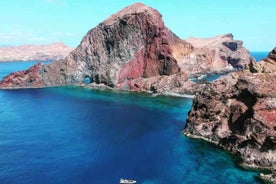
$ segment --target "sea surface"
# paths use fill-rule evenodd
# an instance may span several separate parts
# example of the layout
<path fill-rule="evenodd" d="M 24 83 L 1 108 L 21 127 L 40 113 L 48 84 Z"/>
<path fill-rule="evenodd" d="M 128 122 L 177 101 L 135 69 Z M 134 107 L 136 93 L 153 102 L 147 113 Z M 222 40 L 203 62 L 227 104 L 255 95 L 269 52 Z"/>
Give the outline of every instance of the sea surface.
<path fill-rule="evenodd" d="M 250 52 L 250 55 L 256 59 L 256 61 L 259 61 L 267 57 L 269 53 L 270 52 L 262 51 L 253 51 L 255 52 Z"/>
<path fill-rule="evenodd" d="M 225 152 L 209 143 L 184 137 L 181 133 L 185 125 L 185 120 L 192 104 L 192 100 L 187 98 L 167 97 L 153 97 L 147 94 L 125 93 L 114 93 L 106 91 L 99 91 L 74 87 L 61 87 L 57 88 L 6 90 L 0 90 L 0 184 L 58 184 L 62 183 L 71 184 L 118 184 L 120 178 L 135 179 L 140 184 L 187 184 L 191 183 L 202 184 L 231 184 L 235 183 L 248 184 L 259 183 L 256 179 L 257 172 L 246 171 L 237 167 L 233 158 Z M 5 74 L 18 69 L 25 69 L 31 64 L 27 62 L 15 63 L 10 64 L 0 62 L 0 79 Z"/>

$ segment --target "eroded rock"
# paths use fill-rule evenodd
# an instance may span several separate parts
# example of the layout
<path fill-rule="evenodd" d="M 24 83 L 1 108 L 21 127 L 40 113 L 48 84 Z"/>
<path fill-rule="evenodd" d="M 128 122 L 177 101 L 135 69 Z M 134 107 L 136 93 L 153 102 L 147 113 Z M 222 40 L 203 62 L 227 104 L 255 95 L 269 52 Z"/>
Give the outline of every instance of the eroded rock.
<path fill-rule="evenodd" d="M 265 66 L 261 70 L 257 70 L 251 73 L 249 71 L 234 73 L 208 84 L 203 88 L 202 92 L 198 94 L 194 100 L 192 109 L 189 113 L 184 133 L 189 136 L 203 139 L 216 144 L 229 151 L 241 157 L 242 162 L 241 166 L 260 169 L 266 169 L 275 172 L 276 168 L 276 72 L 267 73 L 271 68 L 265 69 L 269 65 L 263 64 L 270 60 L 274 67 L 276 64 L 275 60 L 271 55 L 259 63 L 254 63 L 254 66 Z"/>
<path fill-rule="evenodd" d="M 31 70 L 26 70 L 19 75 L 15 74 L 6 77 L 0 84 L 0 88 L 37 87 L 41 87 L 65 85 L 85 85 L 88 87 L 102 84 L 118 90 L 131 90 L 142 91 L 149 90 L 153 92 L 168 93 L 194 93 L 202 88 L 200 84 L 198 87 L 187 78 L 199 73 L 209 73 L 227 71 L 231 70 L 237 66 L 237 68 L 242 68 L 244 64 L 249 63 L 250 57 L 247 50 L 242 47 L 242 42 L 233 40 L 233 35 L 224 35 L 208 39 L 189 39 L 190 43 L 179 38 L 164 25 L 161 14 L 156 10 L 140 3 L 136 3 L 114 14 L 87 33 L 82 40 L 79 46 L 64 59 L 52 63 L 48 65 L 40 65 Z M 28 72 L 36 73 L 36 80 L 29 79 L 30 75 Z M 93 85 L 86 84 L 85 79 L 88 79 Z"/>

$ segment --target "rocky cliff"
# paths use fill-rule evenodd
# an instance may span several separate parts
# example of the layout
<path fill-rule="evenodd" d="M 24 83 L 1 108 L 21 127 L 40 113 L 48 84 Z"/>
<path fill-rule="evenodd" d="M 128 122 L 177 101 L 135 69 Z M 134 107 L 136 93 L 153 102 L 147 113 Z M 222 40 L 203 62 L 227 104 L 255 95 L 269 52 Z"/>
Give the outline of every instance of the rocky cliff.
<path fill-rule="evenodd" d="M 187 80 L 191 75 L 199 73 L 209 73 L 234 69 L 232 67 L 241 68 L 246 64 L 250 62 L 250 57 L 247 50 L 242 47 L 242 42 L 233 40 L 233 35 L 226 35 L 210 39 L 212 43 L 212 47 L 208 48 L 205 44 L 197 44 L 191 39 L 187 41 L 181 39 L 171 32 L 163 23 L 161 14 L 156 10 L 140 3 L 136 3 L 118 12 L 91 30 L 85 35 L 80 44 L 69 56 L 64 59 L 54 62 L 49 65 L 39 65 L 25 71 L 14 73 L 4 79 L 0 84 L 0 88 L 34 87 L 38 87 L 64 85 L 80 85 L 93 86 L 90 84 L 84 84 L 84 79 L 87 78 L 94 84 L 102 84 L 120 90 L 150 91 L 163 93 L 170 92 L 181 93 L 192 92 L 199 89 L 195 84 Z M 36 78 L 30 78 L 30 76 L 36 76 Z"/>
<path fill-rule="evenodd" d="M 276 72 L 275 68 L 276 64 L 275 48 L 267 58 L 260 62 L 256 63 L 251 62 L 246 71 L 233 74 L 226 76 L 212 83 L 206 85 L 200 93 L 196 97 L 193 102 L 193 106 L 189 114 L 184 132 L 187 136 L 199 138 L 212 142 L 237 155 L 241 158 L 241 165 L 252 168 L 265 169 L 275 172 L 276 168 Z M 269 179 L 276 183 L 276 176 L 272 174 Z"/>
<path fill-rule="evenodd" d="M 4 47 L 0 47 L 0 62 L 3 61 L 7 62 L 14 61 L 40 61 L 57 60 L 65 58 L 73 49 L 73 48 L 66 46 L 62 43 L 52 43 L 54 44 L 44 45 L 26 45 L 16 46 Z"/>
<path fill-rule="evenodd" d="M 239 70 L 243 69 L 245 65 L 247 65 L 251 62 L 255 61 L 250 55 L 247 49 L 243 47 L 243 42 L 239 40 L 234 40 L 232 34 L 225 34 L 214 37 L 210 38 L 197 38 L 191 37 L 186 40 L 194 46 L 194 51 L 179 59 L 179 64 L 182 66 L 183 70 L 188 71 L 192 74 L 197 73 L 205 73 L 222 72 L 226 72 L 230 70 Z"/>

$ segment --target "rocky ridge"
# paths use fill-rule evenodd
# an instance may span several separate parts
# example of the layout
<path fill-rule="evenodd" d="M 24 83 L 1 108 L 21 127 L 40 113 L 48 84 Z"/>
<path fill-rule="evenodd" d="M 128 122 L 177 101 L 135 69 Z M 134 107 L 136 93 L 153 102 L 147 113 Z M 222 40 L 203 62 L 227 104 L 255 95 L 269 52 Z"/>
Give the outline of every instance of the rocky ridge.
<path fill-rule="evenodd" d="M 196 97 L 193 102 L 193 106 L 189 114 L 184 132 L 187 136 L 203 139 L 216 144 L 241 158 L 241 165 L 245 167 L 268 170 L 273 172 L 270 176 L 262 174 L 261 177 L 268 179 L 272 182 L 276 183 L 275 170 L 276 172 L 276 72 L 275 68 L 276 64 L 275 47 L 266 59 L 260 62 L 252 62 L 247 66 L 245 71 L 231 74 L 204 86 L 201 92 Z"/>
<path fill-rule="evenodd" d="M 37 87 L 41 87 L 65 85 L 81 85 L 87 87 L 98 85 L 103 85 L 118 90 L 143 91 L 148 91 L 160 93 L 193 93 L 201 88 L 187 79 L 192 76 L 199 73 L 203 73 L 222 72 L 231 70 L 235 68 L 239 69 L 250 62 L 249 52 L 242 46 L 242 42 L 233 40 L 233 36 L 229 34 L 209 39 L 213 46 L 209 48 L 203 44 L 199 44 L 191 39 L 187 41 L 181 39 L 171 32 L 164 24 L 162 20 L 162 15 L 156 10 L 140 3 L 136 3 L 114 14 L 87 33 L 82 40 L 79 46 L 64 59 L 52 63 L 48 65 L 39 65 L 28 70 L 14 73 L 6 77 L 0 84 L 0 88 Z M 91 84 L 84 84 L 84 78 L 90 78 Z M 30 76 L 36 76 L 36 78 L 30 78 Z"/>
<path fill-rule="evenodd" d="M 24 45 L 18 46 L 0 47 L 0 62 L 25 61 L 42 61 L 57 60 L 65 58 L 73 49 L 73 48 L 66 46 L 62 43 L 51 43 L 53 44 L 45 45 Z"/>
<path fill-rule="evenodd" d="M 194 46 L 194 51 L 186 56 L 180 60 L 179 64 L 183 67 L 184 70 L 189 71 L 193 74 L 194 73 L 211 73 L 215 71 L 220 72 L 235 70 L 239 70 L 243 69 L 245 65 L 247 65 L 251 62 L 256 61 L 250 57 L 248 50 L 243 47 L 243 42 L 239 40 L 234 40 L 233 34 L 225 34 L 214 37 L 210 38 L 199 38 L 191 37 L 186 40 Z"/>

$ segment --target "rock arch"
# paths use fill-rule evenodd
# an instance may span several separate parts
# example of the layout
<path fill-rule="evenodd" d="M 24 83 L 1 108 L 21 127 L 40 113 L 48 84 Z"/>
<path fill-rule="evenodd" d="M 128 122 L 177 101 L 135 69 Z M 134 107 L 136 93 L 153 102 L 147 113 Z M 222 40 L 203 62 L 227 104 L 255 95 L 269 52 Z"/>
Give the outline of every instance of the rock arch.
<path fill-rule="evenodd" d="M 85 84 L 91 84 L 92 82 L 92 78 L 89 76 L 85 76 L 83 82 Z"/>

